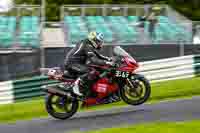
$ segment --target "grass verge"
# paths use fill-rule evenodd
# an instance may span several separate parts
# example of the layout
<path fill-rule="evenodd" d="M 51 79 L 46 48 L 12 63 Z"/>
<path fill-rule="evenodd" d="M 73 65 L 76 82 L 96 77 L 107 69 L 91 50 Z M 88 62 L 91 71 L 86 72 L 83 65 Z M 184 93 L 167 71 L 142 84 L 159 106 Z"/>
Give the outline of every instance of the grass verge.
<path fill-rule="evenodd" d="M 86 133 L 134 133 L 143 133 L 141 132 L 150 133 L 188 133 L 192 131 L 194 133 L 199 133 L 200 131 L 199 125 L 200 121 L 200 120 L 194 120 L 196 121 L 191 121 L 173 122 L 158 122 L 152 123 L 140 124 L 134 125 L 124 126 L 120 128 L 112 128 L 99 130 L 95 131 L 85 132 Z M 77 131 L 76 133 L 78 133 Z"/>
<path fill-rule="evenodd" d="M 181 80 L 177 80 L 164 82 L 160 83 L 156 83 L 152 84 L 152 91 L 150 99 L 148 102 L 153 103 L 151 102 L 156 102 L 168 99 L 174 99 L 186 97 L 191 97 L 196 95 L 200 95 L 200 86 L 198 85 L 200 81 L 200 77 L 194 77 L 196 78 L 192 78 Z M 1 105 L 0 108 L 0 123 L 7 122 L 14 122 L 17 120 L 25 120 L 34 118 L 47 117 L 48 115 L 45 109 L 44 104 L 44 99 L 42 98 L 37 99 L 37 100 L 15 103 L 16 104 Z M 106 105 L 98 106 L 91 107 L 87 109 L 82 109 L 79 111 L 83 111 L 87 110 L 87 111 L 103 109 L 110 108 L 116 106 L 124 106 L 128 105 L 123 102 L 119 102 L 117 103 L 110 104 Z"/>

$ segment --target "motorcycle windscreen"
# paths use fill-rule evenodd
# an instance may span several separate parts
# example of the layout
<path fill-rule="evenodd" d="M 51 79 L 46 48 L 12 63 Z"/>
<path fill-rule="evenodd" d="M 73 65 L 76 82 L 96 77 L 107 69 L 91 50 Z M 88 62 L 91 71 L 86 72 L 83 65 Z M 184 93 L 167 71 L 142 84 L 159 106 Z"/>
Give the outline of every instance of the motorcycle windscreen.
<path fill-rule="evenodd" d="M 132 59 L 134 58 L 122 48 L 120 46 L 116 46 L 115 48 L 114 46 L 113 52 L 115 55 L 123 57 L 128 57 Z"/>

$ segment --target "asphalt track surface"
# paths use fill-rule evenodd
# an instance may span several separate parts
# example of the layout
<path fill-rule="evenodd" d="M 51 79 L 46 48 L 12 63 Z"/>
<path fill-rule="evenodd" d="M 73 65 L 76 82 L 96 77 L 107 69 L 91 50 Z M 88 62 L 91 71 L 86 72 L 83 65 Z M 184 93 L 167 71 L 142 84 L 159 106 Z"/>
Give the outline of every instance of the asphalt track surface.
<path fill-rule="evenodd" d="M 187 120 L 200 119 L 200 97 L 195 97 L 189 100 L 179 100 L 171 102 L 164 102 L 153 104 L 146 104 L 138 106 L 131 106 L 120 108 L 116 108 L 102 111 L 90 112 L 86 112 L 78 113 L 70 119 L 66 120 L 56 120 L 50 117 L 43 119 L 36 119 L 29 121 L 20 121 L 14 124 L 0 124 L 0 133 L 63 133 L 75 131 L 85 131 L 103 128 L 118 127 L 123 125 L 141 123 L 145 122 L 145 123 L 149 122 L 162 121 L 182 121 Z"/>

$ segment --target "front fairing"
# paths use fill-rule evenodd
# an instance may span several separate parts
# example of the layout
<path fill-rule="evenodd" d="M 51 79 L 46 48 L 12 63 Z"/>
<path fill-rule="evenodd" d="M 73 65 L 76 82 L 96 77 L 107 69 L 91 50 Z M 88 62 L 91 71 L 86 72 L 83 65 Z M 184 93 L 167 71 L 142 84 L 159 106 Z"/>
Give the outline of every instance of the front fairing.
<path fill-rule="evenodd" d="M 132 72 L 136 70 L 139 66 L 135 59 L 128 53 L 123 49 L 119 46 L 116 46 L 113 51 L 114 54 L 116 54 L 114 55 L 120 57 L 121 58 L 121 62 L 122 62 L 120 66 L 117 70 L 121 71 L 125 71 Z"/>
<path fill-rule="evenodd" d="M 128 57 L 132 59 L 134 58 L 122 48 L 119 46 L 115 46 L 117 47 L 114 47 L 113 51 L 114 55 L 121 57 Z"/>

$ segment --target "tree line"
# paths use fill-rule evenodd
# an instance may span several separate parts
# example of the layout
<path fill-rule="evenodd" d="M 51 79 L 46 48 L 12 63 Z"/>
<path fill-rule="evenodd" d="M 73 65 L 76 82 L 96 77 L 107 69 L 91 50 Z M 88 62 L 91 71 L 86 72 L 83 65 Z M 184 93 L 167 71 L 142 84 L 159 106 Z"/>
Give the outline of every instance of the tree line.
<path fill-rule="evenodd" d="M 64 4 L 168 4 L 182 14 L 183 14 L 190 19 L 194 21 L 200 21 L 200 0 L 46 0 L 46 12 L 47 20 L 50 21 L 58 21 L 60 18 L 60 6 Z M 25 0 L 27 1 L 21 0 L 15 0 L 16 4 L 41 4 L 41 1 L 43 0 Z"/>

